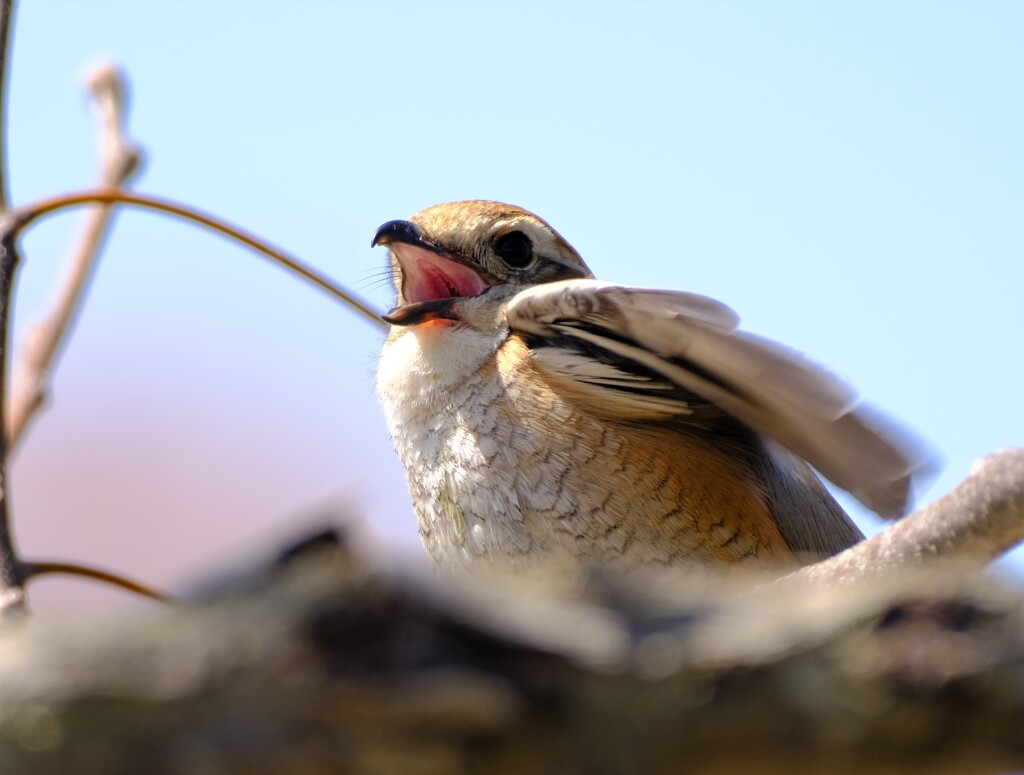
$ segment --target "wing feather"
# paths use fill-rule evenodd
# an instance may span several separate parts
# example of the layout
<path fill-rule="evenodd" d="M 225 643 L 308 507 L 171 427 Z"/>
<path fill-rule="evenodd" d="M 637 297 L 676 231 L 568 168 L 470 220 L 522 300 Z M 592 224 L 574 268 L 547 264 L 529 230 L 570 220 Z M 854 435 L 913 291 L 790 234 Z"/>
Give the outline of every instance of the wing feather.
<path fill-rule="evenodd" d="M 594 413 L 622 420 L 654 420 L 689 414 L 691 410 L 686 402 L 667 394 L 675 390 L 675 385 L 670 381 L 621 369 L 610 363 L 569 347 L 548 346 L 532 350 L 535 362 L 553 378 L 562 382 L 563 392 L 572 393 L 578 401 L 585 403 Z"/>
<path fill-rule="evenodd" d="M 513 297 L 507 310 L 509 327 L 539 341 L 556 341 L 560 353 L 555 357 L 542 354 L 546 347 L 533 348 L 540 363 L 558 377 L 586 387 L 579 400 L 598 402 L 605 410 L 621 401 L 635 417 L 646 405 L 651 418 L 672 410 L 668 388 L 680 388 L 703 399 L 810 463 L 829 479 L 883 516 L 897 516 L 907 508 L 913 475 L 921 471 L 924 455 L 905 433 L 857 401 L 852 387 L 816 362 L 780 344 L 737 330 L 738 318 L 728 307 L 700 295 L 634 288 L 591 280 L 571 280 L 535 286 Z M 676 400 L 681 416 L 694 409 L 688 402 Z"/>

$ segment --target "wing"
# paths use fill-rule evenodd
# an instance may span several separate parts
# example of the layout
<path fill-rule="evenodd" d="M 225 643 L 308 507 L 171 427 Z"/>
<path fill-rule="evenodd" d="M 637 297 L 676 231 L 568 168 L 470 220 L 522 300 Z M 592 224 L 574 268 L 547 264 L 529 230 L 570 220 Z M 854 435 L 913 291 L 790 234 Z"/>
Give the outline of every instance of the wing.
<path fill-rule="evenodd" d="M 699 424 L 707 407 L 722 411 L 811 464 L 826 477 L 882 516 L 901 515 L 909 504 L 912 476 L 921 470 L 924 457 L 908 436 L 858 402 L 850 386 L 815 362 L 774 342 L 737 330 L 738 318 L 728 307 L 700 295 L 628 287 L 591 280 L 571 280 L 535 286 L 514 296 L 507 309 L 509 327 L 525 336 L 539 366 L 574 393 L 575 398 L 599 413 L 634 420 L 674 417 Z"/>

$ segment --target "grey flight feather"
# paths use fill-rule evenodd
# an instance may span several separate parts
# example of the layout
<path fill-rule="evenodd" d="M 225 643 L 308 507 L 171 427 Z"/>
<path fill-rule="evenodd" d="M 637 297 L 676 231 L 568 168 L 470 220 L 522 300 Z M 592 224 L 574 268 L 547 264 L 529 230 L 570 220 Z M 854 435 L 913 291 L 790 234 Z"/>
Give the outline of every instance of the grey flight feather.
<path fill-rule="evenodd" d="M 509 328 L 537 336 L 558 336 L 561 343 L 576 341 L 587 348 L 599 348 L 603 356 L 637 364 L 713 404 L 759 434 L 813 465 L 821 474 L 886 518 L 902 515 L 910 503 L 912 476 L 921 470 L 923 456 L 903 433 L 858 403 L 850 386 L 815 362 L 779 344 L 736 329 L 739 320 L 727 306 L 695 294 L 634 288 L 593 280 L 571 280 L 534 286 L 513 297 L 507 310 Z M 764 475 L 799 482 L 814 474 L 800 469 L 800 461 L 788 459 L 778 451 Z M 657 410 L 664 412 L 664 396 L 658 396 Z M 638 401 L 635 389 L 629 400 Z M 832 499 L 822 487 L 823 498 Z"/>

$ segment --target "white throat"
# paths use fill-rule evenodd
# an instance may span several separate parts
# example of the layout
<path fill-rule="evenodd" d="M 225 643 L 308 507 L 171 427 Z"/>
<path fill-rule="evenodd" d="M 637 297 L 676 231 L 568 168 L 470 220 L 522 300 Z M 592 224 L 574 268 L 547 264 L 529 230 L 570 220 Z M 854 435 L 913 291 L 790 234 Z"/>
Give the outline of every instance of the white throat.
<path fill-rule="evenodd" d="M 497 350 L 508 334 L 507 330 L 496 333 L 484 333 L 472 327 L 428 324 L 402 329 L 388 337 L 383 348 L 378 368 L 377 387 L 379 396 L 390 419 L 392 412 L 403 408 L 394 404 L 432 402 L 444 398 L 441 392 L 469 379 Z"/>
<path fill-rule="evenodd" d="M 495 520 L 488 531 L 472 516 L 477 513 L 505 513 L 516 506 L 505 502 L 481 482 L 467 480 L 468 475 L 487 478 L 488 462 L 495 455 L 495 442 L 479 432 L 480 427 L 493 427 L 495 408 L 504 388 L 494 373 L 483 379 L 480 370 L 492 357 L 507 335 L 507 331 L 487 335 L 472 327 L 427 325 L 392 332 L 384 347 L 378 367 L 378 395 L 398 453 L 404 465 L 425 546 L 436 562 L 446 565 L 465 560 L 490 545 L 511 544 L 512 539 L 491 534 L 504 529 L 503 520 Z"/>

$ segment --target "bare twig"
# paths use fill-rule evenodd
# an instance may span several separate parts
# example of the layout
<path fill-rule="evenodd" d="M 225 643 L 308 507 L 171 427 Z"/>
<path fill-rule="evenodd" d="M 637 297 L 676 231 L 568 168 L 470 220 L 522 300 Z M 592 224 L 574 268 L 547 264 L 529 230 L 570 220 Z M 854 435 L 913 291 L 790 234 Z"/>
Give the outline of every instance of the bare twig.
<path fill-rule="evenodd" d="M 69 575 L 87 578 L 119 587 L 131 592 L 162 602 L 171 602 L 172 598 L 168 595 L 143 584 L 103 570 L 73 563 L 59 562 L 32 561 L 23 563 L 25 581 L 51 574 Z"/>
<path fill-rule="evenodd" d="M 39 341 L 27 349 L 34 349 L 34 360 L 28 364 L 24 397 L 12 414 L 18 413 L 18 426 L 10 438 L 17 438 L 25 423 L 42 399 L 43 381 L 65 330 L 69 324 L 113 204 L 128 204 L 177 216 L 212 229 L 252 248 L 282 265 L 354 309 L 378 326 L 384 325 L 378 313 L 360 299 L 292 256 L 256 237 L 213 216 L 167 201 L 135 194 L 116 188 L 104 188 L 95 191 L 57 197 L 8 213 L 0 227 L 0 243 L 8 252 L 13 266 L 15 240 L 22 230 L 42 216 L 68 207 L 86 204 L 100 204 L 105 206 L 95 213 L 69 279 Z M 24 584 L 30 578 L 46 573 L 61 573 L 82 576 L 109 583 L 161 601 L 168 599 L 162 593 L 106 571 L 67 563 L 19 561 L 13 547 L 5 512 L 0 512 L 0 612 L 23 610 L 25 603 Z M 134 152 L 123 153 L 124 143 L 117 139 L 108 152 L 111 174 L 126 176 L 134 163 Z M 118 100 L 117 84 L 108 82 L 105 87 L 108 91 L 96 97 L 100 100 Z M 0 450 L 7 437 L 4 427 L 0 424 Z M 9 283 L 11 274 L 7 271 L 0 279 Z M 117 112 L 108 107 L 106 116 L 115 116 Z M 6 500 L 0 499 L 0 510 L 6 509 Z M 0 487 L 2 482 L 3 467 L 0 463 Z"/>
<path fill-rule="evenodd" d="M 9 495 L 7 484 L 7 436 L 2 408 L 6 405 L 6 367 L 13 275 L 18 261 L 14 231 L 0 231 L 0 621 L 9 616 L 21 614 L 26 606 L 22 572 L 10 530 Z M 0 215 L 8 226 L 6 160 L 6 84 L 8 44 L 13 14 L 13 0 L 0 0 Z"/>
<path fill-rule="evenodd" d="M 13 25 L 13 0 L 0 0 L 0 211 L 7 211 L 9 199 L 6 169 L 6 125 L 8 57 L 8 45 Z"/>
<path fill-rule="evenodd" d="M 0 417 L 0 622 L 10 614 L 19 615 L 24 611 L 26 603 L 24 588 L 24 568 L 18 558 L 10 528 L 10 501 L 7 477 L 7 446 L 2 417 Z M 11 295 L 14 271 L 19 261 L 13 233 L 2 233 L 0 237 L 0 403 L 6 393 L 6 357 Z"/>
<path fill-rule="evenodd" d="M 72 251 L 50 311 L 29 329 L 13 381 L 11 402 L 8 408 L 8 444 L 13 450 L 29 420 L 46 399 L 47 386 L 56 356 L 82 303 L 85 291 L 111 218 L 113 207 L 109 202 L 91 208 L 84 228 Z M 92 69 L 88 76 L 89 89 L 97 110 L 100 127 L 101 186 L 116 187 L 124 184 L 139 165 L 142 152 L 127 141 L 124 131 L 124 79 L 118 68 L 108 63 Z"/>
<path fill-rule="evenodd" d="M 791 574 L 784 580 L 840 583 L 936 560 L 952 561 L 982 567 L 1024 539 L 1024 447 L 1001 451 L 978 462 L 967 479 L 947 495 L 889 527 L 878 535 L 826 560 Z"/>
<path fill-rule="evenodd" d="M 45 215 L 70 207 L 94 203 L 119 203 L 157 211 L 187 220 L 213 230 L 248 247 L 282 265 L 339 301 L 350 307 L 379 328 L 386 327 L 379 312 L 357 296 L 283 250 L 256 236 L 221 219 L 193 208 L 164 199 L 116 189 L 99 189 L 58 196 L 18 208 L 12 215 L 11 228 L 18 232 Z"/>
<path fill-rule="evenodd" d="M 9 498 L 6 491 L 6 462 L 11 448 L 20 436 L 29 418 L 43 401 L 47 374 L 77 309 L 109 220 L 111 205 L 94 208 L 72 260 L 51 314 L 31 331 L 9 413 L 0 412 L 0 618 L 24 611 L 26 605 L 25 584 L 30 578 L 51 573 L 61 573 L 91 578 L 160 600 L 167 600 L 161 593 L 107 571 L 69 563 L 29 562 L 20 559 L 14 547 L 9 520 Z M 123 82 L 117 70 L 109 65 L 92 71 L 89 86 L 99 112 L 103 130 L 101 134 L 102 184 L 109 186 L 122 184 L 139 164 L 139 153 L 126 143 L 123 132 Z M 15 243 L 20 229 L 4 210 L 4 225 L 0 233 L 0 358 L 0 407 L 7 406 L 5 385 L 10 302 L 14 271 L 18 261 Z M 0 69 L 4 68 L 11 2 L 4 2 L 0 34 Z M 0 195 L 5 182 L 0 179 Z"/>

